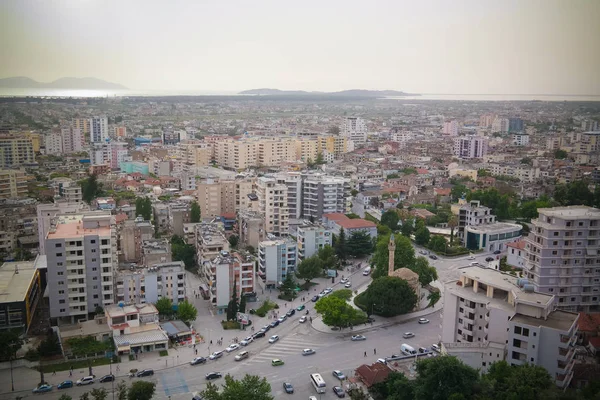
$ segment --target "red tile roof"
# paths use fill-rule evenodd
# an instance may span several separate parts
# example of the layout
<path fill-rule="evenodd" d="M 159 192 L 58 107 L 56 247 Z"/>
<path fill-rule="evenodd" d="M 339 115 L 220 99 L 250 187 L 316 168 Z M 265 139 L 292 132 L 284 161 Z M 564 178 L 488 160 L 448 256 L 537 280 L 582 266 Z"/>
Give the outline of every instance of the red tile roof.
<path fill-rule="evenodd" d="M 127 214 L 123 213 L 122 213 L 115 215 L 116 223 L 118 224 L 126 220 L 127 220 Z"/>
<path fill-rule="evenodd" d="M 342 220 L 349 219 L 345 214 L 339 213 L 331 213 L 327 214 L 323 214 L 323 217 L 326 218 L 331 221 L 337 221 Z"/>
<path fill-rule="evenodd" d="M 434 192 L 436 195 L 445 196 L 449 196 L 451 193 L 451 189 L 449 188 L 434 188 Z"/>
<path fill-rule="evenodd" d="M 342 219 L 336 221 L 337 224 L 345 229 L 350 229 L 369 228 L 376 227 L 376 223 L 362 219 L 350 219 L 348 218 L 344 220 Z"/>
<path fill-rule="evenodd" d="M 388 376 L 392 371 L 388 366 L 380 363 L 376 363 L 371 365 L 362 365 L 356 369 L 356 374 L 360 376 L 361 379 L 368 388 L 375 384 L 386 380 Z"/>
<path fill-rule="evenodd" d="M 507 247 L 511 247 L 517 249 L 522 250 L 524 249 L 526 244 L 525 241 L 526 240 L 520 240 L 520 241 L 508 243 L 507 246 Z"/>
<path fill-rule="evenodd" d="M 417 168 L 417 173 L 420 174 L 428 174 L 430 173 L 429 170 L 421 168 L 419 168 L 418 170 Z"/>
<path fill-rule="evenodd" d="M 600 331 L 600 314 L 594 313 L 580 313 L 579 316 L 578 327 L 579 331 L 586 332 L 595 332 Z"/>

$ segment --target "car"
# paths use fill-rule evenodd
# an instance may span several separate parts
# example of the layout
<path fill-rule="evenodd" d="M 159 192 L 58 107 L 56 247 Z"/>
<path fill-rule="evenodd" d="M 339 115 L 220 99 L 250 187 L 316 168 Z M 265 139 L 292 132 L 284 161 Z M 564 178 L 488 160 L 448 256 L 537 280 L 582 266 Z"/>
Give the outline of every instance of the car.
<path fill-rule="evenodd" d="M 78 380 L 77 379 L 76 385 L 79 386 L 93 384 L 95 380 L 94 376 L 87 376 Z"/>
<path fill-rule="evenodd" d="M 404 357 L 405 356 L 397 354 L 393 354 L 390 356 L 385 358 L 386 362 L 389 361 L 394 361 L 400 359 Z"/>
<path fill-rule="evenodd" d="M 490 262 L 494 260 L 494 258 L 492 257 L 486 257 L 485 260 L 486 262 Z"/>
<path fill-rule="evenodd" d="M 301 311 L 305 309 L 305 305 L 301 304 L 303 305 L 298 306 L 296 309 L 297 311 Z"/>
<path fill-rule="evenodd" d="M 429 258 L 435 260 L 436 260 L 439 258 L 435 255 L 430 255 Z"/>
<path fill-rule="evenodd" d="M 379 363 L 386 365 L 387 363 L 386 359 L 382 358 L 378 358 L 377 361 Z"/>
<path fill-rule="evenodd" d="M 294 315 L 296 311 L 295 309 L 291 309 L 287 311 L 286 314 L 287 317 L 290 317 Z"/>
<path fill-rule="evenodd" d="M 250 337 L 247 337 L 239 343 L 243 346 L 246 346 L 253 342 L 254 340 L 252 336 L 248 336 Z"/>
<path fill-rule="evenodd" d="M 471 255 L 467 258 L 470 260 L 474 260 L 476 258 L 472 255 Z"/>
<path fill-rule="evenodd" d="M 283 387 L 286 393 L 288 394 L 292 394 L 294 393 L 294 389 L 292 384 L 288 382 L 283 382 Z"/>
<path fill-rule="evenodd" d="M 341 387 L 337 386 L 333 386 L 332 390 L 336 395 L 339 398 L 345 398 L 345 393 L 343 389 Z"/>
<path fill-rule="evenodd" d="M 351 341 L 361 341 L 366 340 L 366 337 L 363 335 L 354 335 L 351 337 Z"/>
<path fill-rule="evenodd" d="M 43 393 L 47 392 L 52 391 L 53 386 L 49 384 L 43 384 L 35 388 L 34 388 L 32 392 L 35 393 Z"/>
<path fill-rule="evenodd" d="M 212 380 L 217 379 L 222 377 L 222 374 L 219 372 L 210 372 L 205 375 L 205 379 L 208 380 Z"/>
<path fill-rule="evenodd" d="M 440 346 L 437 344 L 433 344 L 431 347 L 432 350 L 436 352 L 440 352 L 441 350 Z"/>
<path fill-rule="evenodd" d="M 271 326 L 270 325 L 266 325 L 262 327 L 261 330 L 263 330 L 265 332 L 269 331 L 271 328 Z"/>
<path fill-rule="evenodd" d="M 346 288 L 350 288 L 352 287 L 352 283 L 350 282 L 347 283 L 343 286 Z"/>
<path fill-rule="evenodd" d="M 403 334 L 403 338 L 411 338 L 415 336 L 415 334 L 411 332 L 406 332 Z"/>
<path fill-rule="evenodd" d="M 192 400 L 203 400 L 203 398 L 199 392 L 193 392 L 192 395 Z"/>
<path fill-rule="evenodd" d="M 303 349 L 302 354 L 302 355 L 307 356 L 305 355 L 310 355 L 315 354 L 315 350 L 309 348 L 307 349 Z"/>
<path fill-rule="evenodd" d="M 226 349 L 226 352 L 230 353 L 240 348 L 240 345 L 236 343 L 232 343 L 234 344 L 230 344 Z"/>
<path fill-rule="evenodd" d="M 144 369 L 144 370 L 137 372 L 136 377 L 143 377 L 150 376 L 154 375 L 154 371 L 151 369 Z"/>
<path fill-rule="evenodd" d="M 420 250 L 419 253 L 423 255 L 427 255 L 428 253 L 428 252 L 424 250 Z"/>
<path fill-rule="evenodd" d="M 57 389 L 62 389 L 71 388 L 74 386 L 74 382 L 71 380 L 67 380 L 62 382 L 57 385 Z"/>
<path fill-rule="evenodd" d="M 286 321 L 287 320 L 287 316 L 286 315 L 282 315 L 284 316 L 279 317 L 277 321 L 280 323 L 282 323 Z"/>
<path fill-rule="evenodd" d="M 316 302 L 318 301 L 320 297 L 318 295 L 314 295 L 316 296 L 313 296 L 311 300 L 312 302 Z"/>
<path fill-rule="evenodd" d="M 249 357 L 249 355 L 248 351 L 243 351 L 239 353 L 234 357 L 235 361 L 240 361 L 244 359 Z"/>
<path fill-rule="evenodd" d="M 428 319 L 424 318 L 419 318 L 418 323 L 421 324 L 426 324 L 430 322 Z"/>
<path fill-rule="evenodd" d="M 206 363 L 207 359 L 204 357 L 196 357 L 189 363 L 192 365 L 197 365 Z"/>
<path fill-rule="evenodd" d="M 501 251 L 499 250 L 497 250 L 492 253 L 496 255 L 502 254 L 501 253 Z"/>
<path fill-rule="evenodd" d="M 309 396 L 308 400 L 316 400 L 318 399 L 314 396 Z"/>
<path fill-rule="evenodd" d="M 299 322 L 301 323 L 305 323 L 307 321 L 307 317 L 306 316 L 302 316 L 301 318 L 300 316 Z"/>
<path fill-rule="evenodd" d="M 115 381 L 115 376 L 111 374 L 109 374 L 100 378 L 99 381 L 100 383 L 111 382 Z"/>
<path fill-rule="evenodd" d="M 273 367 L 274 366 L 279 366 L 284 365 L 284 361 L 280 359 L 273 359 L 271 363 Z"/>
<path fill-rule="evenodd" d="M 255 339 L 261 338 L 266 336 L 264 331 L 258 331 L 260 332 L 256 332 L 253 336 L 254 340 Z"/>
<path fill-rule="evenodd" d="M 279 336 L 278 335 L 274 335 L 270 337 L 268 341 L 272 344 L 273 343 L 277 342 L 279 340 Z"/>
<path fill-rule="evenodd" d="M 222 351 L 217 351 L 210 355 L 209 358 L 210 360 L 214 360 L 222 357 L 223 355 L 223 351 L 221 350 Z"/>
<path fill-rule="evenodd" d="M 340 283 L 344 284 L 350 281 L 346 278 L 342 278 L 340 281 Z"/>
<path fill-rule="evenodd" d="M 423 347 L 419 347 L 418 349 L 418 353 L 423 354 L 423 353 L 427 353 L 430 351 L 427 348 Z"/>
<path fill-rule="evenodd" d="M 333 372 L 332 370 L 332 375 L 336 378 L 340 380 L 342 380 L 346 379 L 345 375 L 339 370 L 334 370 Z"/>
<path fill-rule="evenodd" d="M 334 291 L 333 290 L 331 287 L 327 287 L 327 288 L 323 290 L 326 294 L 328 294 Z"/>
<path fill-rule="evenodd" d="M 277 320 L 274 321 L 270 324 L 271 328 L 275 328 L 276 327 L 281 323 Z"/>

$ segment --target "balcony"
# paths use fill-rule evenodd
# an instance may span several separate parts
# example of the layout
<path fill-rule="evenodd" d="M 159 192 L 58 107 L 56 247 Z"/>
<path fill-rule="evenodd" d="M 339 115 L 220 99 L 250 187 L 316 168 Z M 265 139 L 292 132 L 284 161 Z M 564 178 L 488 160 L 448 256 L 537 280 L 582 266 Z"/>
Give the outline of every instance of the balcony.
<path fill-rule="evenodd" d="M 559 352 L 558 359 L 560 361 L 569 362 L 573 359 L 574 351 L 572 347 L 568 347 L 570 348 L 559 348 Z"/>

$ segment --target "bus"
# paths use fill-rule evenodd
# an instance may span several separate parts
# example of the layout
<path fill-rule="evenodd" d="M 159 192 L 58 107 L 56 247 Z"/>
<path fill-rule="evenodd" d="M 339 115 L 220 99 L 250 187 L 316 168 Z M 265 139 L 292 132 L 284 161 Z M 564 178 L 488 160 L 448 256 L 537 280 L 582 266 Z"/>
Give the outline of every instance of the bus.
<path fill-rule="evenodd" d="M 322 394 L 326 392 L 326 384 L 324 380 L 320 374 L 316 373 L 310 375 L 312 384 L 315 388 L 316 392 Z"/>

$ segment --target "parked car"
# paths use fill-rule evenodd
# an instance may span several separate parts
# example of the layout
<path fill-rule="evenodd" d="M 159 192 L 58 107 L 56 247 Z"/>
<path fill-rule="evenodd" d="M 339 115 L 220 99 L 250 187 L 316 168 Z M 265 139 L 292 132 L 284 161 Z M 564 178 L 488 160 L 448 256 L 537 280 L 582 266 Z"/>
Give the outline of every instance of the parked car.
<path fill-rule="evenodd" d="M 419 253 L 423 255 L 427 255 L 428 253 L 428 252 L 424 250 L 420 250 Z"/>
<path fill-rule="evenodd" d="M 411 332 L 406 332 L 403 334 L 403 338 L 411 338 L 415 336 L 415 334 Z"/>
<path fill-rule="evenodd" d="M 378 358 L 377 361 L 379 363 L 386 365 L 387 363 L 386 359 L 382 358 Z"/>
<path fill-rule="evenodd" d="M 492 257 L 486 257 L 485 261 L 488 262 L 490 262 L 494 260 L 494 258 Z"/>
<path fill-rule="evenodd" d="M 435 255 L 430 255 L 429 258 L 435 260 L 436 260 L 439 258 Z"/>
<path fill-rule="evenodd" d="M 424 318 L 419 318 L 418 323 L 421 324 L 426 324 L 430 322 L 428 319 Z"/>
<path fill-rule="evenodd" d="M 274 335 L 270 337 L 268 341 L 272 344 L 273 343 L 277 342 L 279 340 L 279 336 L 278 335 Z"/>
<path fill-rule="evenodd" d="M 35 393 L 43 393 L 47 392 L 52 391 L 53 386 L 49 384 L 43 384 L 35 388 L 34 388 L 32 392 Z"/>
<path fill-rule="evenodd" d="M 345 398 L 345 393 L 343 389 L 341 387 L 337 386 L 333 386 L 333 391 L 339 399 L 340 398 Z"/>
<path fill-rule="evenodd" d="M 326 294 L 328 294 L 332 292 L 333 290 L 333 289 L 329 287 L 325 289 L 322 291 Z"/>
<path fill-rule="evenodd" d="M 150 376 L 154 375 L 154 371 L 151 369 L 144 369 L 144 370 L 137 372 L 136 377 L 143 377 Z"/>
<path fill-rule="evenodd" d="M 240 348 L 240 345 L 236 343 L 232 343 L 234 344 L 230 344 L 226 349 L 226 353 L 227 352 L 229 353 L 236 350 Z"/>
<path fill-rule="evenodd" d="M 269 331 L 271 328 L 271 326 L 270 325 L 266 325 L 262 327 L 261 330 L 263 330 L 265 332 Z"/>
<path fill-rule="evenodd" d="M 297 311 L 301 311 L 305 309 L 305 305 L 301 304 L 303 305 L 298 306 L 296 309 Z"/>
<path fill-rule="evenodd" d="M 215 352 L 209 356 L 210 361 L 211 360 L 214 360 L 222 357 L 223 355 L 223 351 L 217 351 Z"/>
<path fill-rule="evenodd" d="M 440 346 L 437 344 L 433 344 L 431 347 L 432 350 L 436 352 L 440 352 L 441 350 Z"/>
<path fill-rule="evenodd" d="M 243 346 L 246 346 L 254 341 L 254 340 L 252 336 L 248 336 L 250 337 L 247 337 L 239 343 Z"/>
<path fill-rule="evenodd" d="M 283 382 L 283 387 L 286 393 L 288 394 L 292 394 L 294 393 L 294 389 L 292 384 L 288 382 Z"/>
<path fill-rule="evenodd" d="M 313 302 L 317 302 L 319 300 L 319 296 L 317 295 L 316 295 L 312 297 L 311 301 Z"/>
<path fill-rule="evenodd" d="M 280 359 L 273 359 L 272 362 L 272 366 L 279 366 L 284 365 L 284 361 Z"/>
<path fill-rule="evenodd" d="M 302 351 L 302 355 L 307 356 L 305 355 L 310 355 L 315 354 L 315 351 L 313 349 L 307 348 L 309 349 L 305 349 Z"/>
<path fill-rule="evenodd" d="M 300 316 L 299 322 L 301 323 L 305 323 L 307 321 L 307 317 L 306 316 L 302 316 L 301 318 Z"/>
<path fill-rule="evenodd" d="M 418 351 L 420 354 L 427 353 L 430 351 L 426 348 L 424 347 L 420 347 L 419 346 Z"/>
<path fill-rule="evenodd" d="M 295 314 L 296 310 L 295 309 L 291 309 L 287 311 L 286 315 L 289 317 L 293 316 Z"/>
<path fill-rule="evenodd" d="M 279 316 L 278 321 L 280 323 L 282 323 L 287 320 L 287 316 L 285 315 L 284 315 L 280 317 Z"/>
<path fill-rule="evenodd" d="M 346 288 L 350 288 L 352 287 L 352 283 L 351 282 L 347 282 L 344 286 Z"/>
<path fill-rule="evenodd" d="M 100 383 L 111 382 L 115 380 L 115 376 L 111 374 L 107 374 L 99 379 L 99 381 Z"/>
<path fill-rule="evenodd" d="M 196 357 L 189 363 L 192 365 L 197 365 L 206 363 L 206 358 L 202 357 Z"/>
<path fill-rule="evenodd" d="M 249 357 L 249 355 L 248 351 L 243 351 L 239 353 L 234 357 L 235 361 L 240 361 Z"/>
<path fill-rule="evenodd" d="M 496 255 L 502 254 L 501 253 L 501 251 L 499 250 L 497 250 L 492 253 Z"/>
<path fill-rule="evenodd" d="M 210 372 L 205 375 L 205 379 L 208 380 L 212 380 L 217 379 L 222 377 L 222 374 L 219 372 Z"/>
<path fill-rule="evenodd" d="M 345 375 L 340 371 L 338 370 L 334 370 L 332 373 L 332 375 L 336 378 L 340 380 L 342 380 L 346 379 Z"/>
<path fill-rule="evenodd" d="M 260 332 L 256 332 L 253 336 L 254 340 L 255 339 L 261 338 L 266 336 L 264 331 L 258 331 Z"/>
<path fill-rule="evenodd" d="M 277 326 L 281 323 L 278 320 L 276 320 L 274 321 L 270 324 L 271 329 L 272 328 L 278 327 Z"/>
<path fill-rule="evenodd" d="M 344 284 L 350 281 L 346 278 L 342 278 L 340 281 L 340 283 Z"/>
<path fill-rule="evenodd" d="M 87 376 L 78 380 L 77 379 L 76 385 L 79 386 L 93 384 L 95 380 L 94 376 Z"/>
<path fill-rule="evenodd" d="M 351 341 L 361 341 L 366 340 L 366 337 L 363 335 L 354 335 L 351 337 Z"/>
<path fill-rule="evenodd" d="M 66 380 L 57 385 L 57 389 L 62 389 L 71 388 L 74 386 L 74 382 L 71 380 Z"/>
<path fill-rule="evenodd" d="M 470 260 L 474 260 L 476 258 L 472 255 L 471 255 L 467 258 Z"/>

